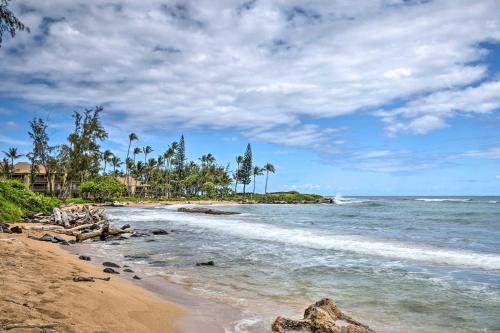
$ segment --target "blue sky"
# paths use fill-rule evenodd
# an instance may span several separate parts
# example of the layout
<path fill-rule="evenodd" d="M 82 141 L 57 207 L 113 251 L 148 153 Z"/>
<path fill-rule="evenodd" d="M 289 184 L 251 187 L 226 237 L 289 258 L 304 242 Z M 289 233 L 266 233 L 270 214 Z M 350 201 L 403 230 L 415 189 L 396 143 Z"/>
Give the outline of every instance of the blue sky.
<path fill-rule="evenodd" d="M 71 129 L 71 112 L 100 104 L 106 108 L 102 119 L 111 137 L 102 145 L 125 157 L 127 134 L 133 131 L 140 136 L 139 146 L 151 145 L 158 154 L 184 132 L 189 157 L 193 159 L 211 151 L 221 164 L 234 163 L 234 156 L 243 153 L 248 141 L 252 144 L 256 164 L 272 162 L 278 171 L 270 180 L 270 189 L 349 195 L 500 195 L 500 3 L 495 0 L 468 1 L 464 0 L 419 1 L 415 0 L 313 1 L 113 1 L 13 0 L 11 7 L 31 29 L 31 33 L 20 33 L 13 39 L 6 37 L 0 51 L 0 151 L 16 145 L 24 154 L 31 149 L 28 135 L 28 121 L 36 116 L 49 120 L 51 140 L 55 143 L 63 142 Z M 256 189 L 263 190 L 262 176 Z"/>

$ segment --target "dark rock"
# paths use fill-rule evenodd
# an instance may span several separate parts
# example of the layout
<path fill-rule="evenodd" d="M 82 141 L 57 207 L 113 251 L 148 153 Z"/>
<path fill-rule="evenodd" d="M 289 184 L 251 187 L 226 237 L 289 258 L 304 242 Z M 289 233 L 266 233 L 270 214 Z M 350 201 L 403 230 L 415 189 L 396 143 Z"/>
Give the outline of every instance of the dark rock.
<path fill-rule="evenodd" d="M 68 243 L 71 244 L 76 244 L 76 240 L 69 240 Z"/>
<path fill-rule="evenodd" d="M 8 228 L 2 228 L 3 232 L 5 233 L 12 234 L 12 231 Z"/>
<path fill-rule="evenodd" d="M 87 228 L 86 228 L 82 230 L 82 233 L 87 233 L 91 232 L 91 229 Z"/>
<path fill-rule="evenodd" d="M 91 261 L 91 257 L 86 255 L 80 255 L 79 258 L 81 260 L 87 261 Z"/>
<path fill-rule="evenodd" d="M 128 265 L 123 265 L 124 269 L 125 268 L 131 267 Z"/>
<path fill-rule="evenodd" d="M 135 275 L 134 274 L 133 279 L 140 280 L 142 279 L 138 276 L 136 275 Z"/>
<path fill-rule="evenodd" d="M 120 245 L 120 243 L 118 242 L 114 242 L 110 243 L 110 245 Z"/>
<path fill-rule="evenodd" d="M 154 242 L 157 240 L 153 239 L 147 239 L 146 242 Z"/>
<path fill-rule="evenodd" d="M 215 265 L 214 261 L 206 261 L 208 262 L 204 262 L 196 263 L 196 266 L 213 266 Z"/>
<path fill-rule="evenodd" d="M 104 269 L 103 272 L 111 274 L 121 274 L 113 269 L 113 268 L 108 267 Z"/>
<path fill-rule="evenodd" d="M 112 262 L 103 262 L 102 265 L 106 267 L 120 268 L 121 267 L 117 264 Z"/>
<path fill-rule="evenodd" d="M 129 238 L 122 235 L 119 236 L 114 239 L 119 240 L 126 240 Z"/>
<path fill-rule="evenodd" d="M 129 268 L 125 268 L 127 269 L 123 269 L 124 272 L 133 273 L 135 272 Z"/>
<path fill-rule="evenodd" d="M 121 229 L 122 230 L 124 230 L 130 228 L 130 225 L 128 224 L 126 224 L 122 226 Z"/>
<path fill-rule="evenodd" d="M 66 241 L 64 241 L 59 244 L 63 245 L 68 246 L 71 244 Z"/>
<path fill-rule="evenodd" d="M 51 242 L 53 241 L 53 237 L 51 235 L 47 234 L 44 235 L 40 238 L 39 239 L 40 241 L 44 241 Z"/>
<path fill-rule="evenodd" d="M 66 241 L 65 239 L 61 237 L 56 235 L 55 237 L 54 235 L 54 239 L 58 242 L 62 242 L 61 243 Z"/>
<path fill-rule="evenodd" d="M 15 226 L 11 228 L 10 227 L 10 231 L 13 233 L 19 234 L 22 233 L 22 228 L 18 226 Z"/>
<path fill-rule="evenodd" d="M 39 238 L 31 235 L 27 237 L 30 239 L 37 240 L 41 240 Z"/>
<path fill-rule="evenodd" d="M 156 229 L 152 231 L 152 234 L 155 235 L 166 235 L 169 233 L 165 230 L 161 229 Z"/>
<path fill-rule="evenodd" d="M 177 209 L 178 212 L 195 213 L 207 214 L 216 215 L 231 215 L 240 214 L 239 212 L 235 212 L 218 210 L 213 209 L 209 208 L 199 207 L 181 207 Z"/>

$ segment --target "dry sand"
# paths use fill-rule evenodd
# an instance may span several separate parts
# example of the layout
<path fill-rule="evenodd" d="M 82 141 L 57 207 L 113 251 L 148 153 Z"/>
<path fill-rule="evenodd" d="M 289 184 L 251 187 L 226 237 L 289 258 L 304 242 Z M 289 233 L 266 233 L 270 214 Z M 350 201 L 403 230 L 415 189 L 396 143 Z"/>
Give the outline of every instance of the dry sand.
<path fill-rule="evenodd" d="M 111 275 L 102 272 L 101 268 L 80 260 L 55 244 L 28 239 L 26 232 L 20 235 L 0 234 L 0 332 L 6 324 L 17 323 L 59 323 L 58 327 L 51 329 L 13 329 L 9 332 L 128 332 L 157 332 L 168 333 L 179 332 L 175 325 L 185 311 L 180 306 L 160 299 L 146 290 L 136 286 L 114 275 L 109 282 L 98 280 L 94 282 L 74 282 L 72 277 L 81 276 L 107 277 Z"/>

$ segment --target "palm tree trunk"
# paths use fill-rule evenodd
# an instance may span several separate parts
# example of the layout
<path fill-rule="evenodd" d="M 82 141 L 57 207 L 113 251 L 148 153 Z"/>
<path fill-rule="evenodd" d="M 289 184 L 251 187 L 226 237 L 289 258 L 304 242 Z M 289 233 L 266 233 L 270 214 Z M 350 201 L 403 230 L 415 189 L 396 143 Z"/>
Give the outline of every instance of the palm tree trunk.
<path fill-rule="evenodd" d="M 268 175 L 269 171 L 267 169 L 266 171 L 266 175 L 265 190 L 265 194 L 267 194 L 267 189 L 268 179 Z"/>
<path fill-rule="evenodd" d="M 253 193 L 255 196 L 255 192 L 256 184 L 255 183 L 256 175 L 254 175 L 253 180 Z"/>
<path fill-rule="evenodd" d="M 107 163 L 106 159 L 104 162 L 105 162 L 104 166 L 103 175 L 107 174 L 106 173 Z"/>
<path fill-rule="evenodd" d="M 127 160 L 128 162 L 130 150 L 132 140 L 129 140 L 129 144 L 127 152 L 127 156 L 125 161 L 126 169 L 126 177 L 127 191 L 127 195 L 130 196 L 130 189 L 129 174 L 129 170 Z"/>

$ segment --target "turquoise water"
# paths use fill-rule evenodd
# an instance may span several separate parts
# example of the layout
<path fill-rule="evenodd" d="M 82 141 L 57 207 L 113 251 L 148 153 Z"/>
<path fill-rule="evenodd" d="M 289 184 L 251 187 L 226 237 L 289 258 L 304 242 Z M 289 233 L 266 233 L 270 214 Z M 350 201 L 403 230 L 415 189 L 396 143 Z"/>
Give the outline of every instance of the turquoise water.
<path fill-rule="evenodd" d="M 387 332 L 500 332 L 500 198 L 427 198 L 358 198 L 342 199 L 338 205 L 256 205 L 220 206 L 216 208 L 243 213 L 230 216 L 211 216 L 176 212 L 177 206 L 114 208 L 106 212 L 117 225 L 128 223 L 138 231 L 159 228 L 175 231 L 168 235 L 131 238 L 116 245 L 97 245 L 109 256 L 132 263 L 145 274 L 163 275 L 201 295 L 235 305 L 242 310 L 242 318 L 226 326 L 226 332 L 266 332 L 277 315 L 295 313 L 299 315 L 308 304 L 324 297 L 334 298 L 346 312 L 376 329 Z M 216 267 L 196 267 L 195 262 L 214 260 Z"/>

